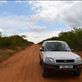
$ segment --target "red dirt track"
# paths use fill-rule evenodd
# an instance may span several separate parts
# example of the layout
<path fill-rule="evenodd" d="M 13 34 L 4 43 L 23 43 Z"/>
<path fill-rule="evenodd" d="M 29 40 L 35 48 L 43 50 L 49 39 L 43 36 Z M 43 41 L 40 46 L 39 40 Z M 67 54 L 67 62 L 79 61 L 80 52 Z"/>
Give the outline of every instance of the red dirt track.
<path fill-rule="evenodd" d="M 10 58 L 1 64 L 0 65 L 0 82 L 82 82 L 82 73 L 80 77 L 65 76 L 63 77 L 59 76 L 55 77 L 54 75 L 54 77 L 44 78 L 42 76 L 42 70 L 40 65 L 39 64 L 39 47 L 38 45 L 35 45 L 31 46 L 17 53 L 16 53 Z"/>

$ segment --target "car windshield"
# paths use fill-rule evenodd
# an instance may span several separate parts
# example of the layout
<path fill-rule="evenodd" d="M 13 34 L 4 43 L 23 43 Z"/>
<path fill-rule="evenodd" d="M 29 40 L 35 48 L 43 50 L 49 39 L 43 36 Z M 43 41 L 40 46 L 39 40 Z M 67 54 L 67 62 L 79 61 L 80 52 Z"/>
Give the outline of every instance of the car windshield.
<path fill-rule="evenodd" d="M 44 49 L 46 50 L 44 51 L 70 51 L 70 49 L 68 45 L 66 43 L 62 42 L 47 42 Z"/>

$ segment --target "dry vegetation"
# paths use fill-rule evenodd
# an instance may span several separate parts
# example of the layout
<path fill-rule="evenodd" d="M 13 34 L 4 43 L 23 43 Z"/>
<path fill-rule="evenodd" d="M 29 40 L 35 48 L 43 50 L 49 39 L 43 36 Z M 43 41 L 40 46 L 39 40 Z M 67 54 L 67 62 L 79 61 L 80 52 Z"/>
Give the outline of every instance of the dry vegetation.
<path fill-rule="evenodd" d="M 34 44 L 33 43 L 28 41 L 24 39 L 23 38 L 23 37 L 16 35 L 14 36 L 4 37 L 0 37 L 0 62 L 1 62 L 7 59 L 13 55 L 13 53 L 14 53 L 30 45 L 30 44 Z"/>

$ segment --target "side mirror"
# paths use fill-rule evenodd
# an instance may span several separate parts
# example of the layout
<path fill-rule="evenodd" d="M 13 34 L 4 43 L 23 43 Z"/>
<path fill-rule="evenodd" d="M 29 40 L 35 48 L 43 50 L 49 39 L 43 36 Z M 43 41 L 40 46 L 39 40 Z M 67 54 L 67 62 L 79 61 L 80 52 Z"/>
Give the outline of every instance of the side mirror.
<path fill-rule="evenodd" d="M 74 51 L 74 49 L 71 49 L 71 51 Z"/>
<path fill-rule="evenodd" d="M 44 51 L 44 50 L 43 46 L 41 49 L 40 47 L 40 51 Z"/>

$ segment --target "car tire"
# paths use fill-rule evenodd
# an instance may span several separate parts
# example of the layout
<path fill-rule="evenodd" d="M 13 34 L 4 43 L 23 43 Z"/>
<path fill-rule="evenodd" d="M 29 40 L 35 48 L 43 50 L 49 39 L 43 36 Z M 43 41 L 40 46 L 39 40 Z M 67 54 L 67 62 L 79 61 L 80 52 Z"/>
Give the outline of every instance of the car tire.
<path fill-rule="evenodd" d="M 39 64 L 42 65 L 42 60 L 40 54 L 39 55 L 39 61 L 40 59 Z"/>
<path fill-rule="evenodd" d="M 39 65 L 42 65 L 42 61 L 41 58 L 39 63 L 41 64 Z"/>
<path fill-rule="evenodd" d="M 43 69 L 42 74 L 43 77 L 48 77 L 48 72 L 47 68 L 43 67 L 42 71 Z"/>

